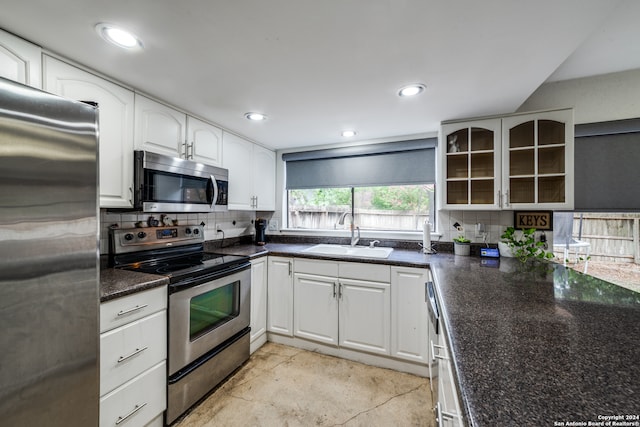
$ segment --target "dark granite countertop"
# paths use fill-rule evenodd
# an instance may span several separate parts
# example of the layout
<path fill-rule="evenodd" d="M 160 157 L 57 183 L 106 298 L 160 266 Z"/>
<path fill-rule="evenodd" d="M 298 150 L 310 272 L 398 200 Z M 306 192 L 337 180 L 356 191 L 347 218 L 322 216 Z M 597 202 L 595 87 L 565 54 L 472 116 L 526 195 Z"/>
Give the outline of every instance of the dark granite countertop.
<path fill-rule="evenodd" d="M 523 264 L 514 259 L 500 259 L 498 269 L 482 266 L 479 258 L 441 255 L 431 258 L 431 267 L 442 304 L 442 315 L 446 325 L 466 419 L 471 426 L 551 426 L 569 422 L 599 422 L 602 416 L 639 414 L 640 407 L 640 294 L 583 274 L 554 263 L 542 262 Z"/>
<path fill-rule="evenodd" d="M 105 267 L 100 269 L 100 301 L 104 302 L 145 290 L 160 286 L 167 285 L 169 281 L 168 277 L 162 276 L 135 272 Z"/>

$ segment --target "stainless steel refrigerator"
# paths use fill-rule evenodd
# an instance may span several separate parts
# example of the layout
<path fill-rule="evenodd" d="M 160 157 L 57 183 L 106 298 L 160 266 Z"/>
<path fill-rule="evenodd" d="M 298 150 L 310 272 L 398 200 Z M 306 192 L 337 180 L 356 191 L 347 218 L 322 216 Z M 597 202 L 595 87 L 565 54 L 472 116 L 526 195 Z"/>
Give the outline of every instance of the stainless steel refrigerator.
<path fill-rule="evenodd" d="M 0 78 L 0 425 L 20 427 L 97 426 L 99 418 L 99 289 L 97 161 L 97 110 L 91 106 L 62 98 Z"/>

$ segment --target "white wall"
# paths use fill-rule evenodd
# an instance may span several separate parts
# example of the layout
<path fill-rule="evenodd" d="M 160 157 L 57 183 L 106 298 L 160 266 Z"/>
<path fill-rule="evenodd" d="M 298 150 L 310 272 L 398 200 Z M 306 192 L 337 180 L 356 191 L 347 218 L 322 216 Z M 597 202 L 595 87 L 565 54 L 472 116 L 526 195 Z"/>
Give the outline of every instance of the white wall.
<path fill-rule="evenodd" d="M 628 71 L 543 84 L 526 100 L 518 110 L 520 112 L 570 107 L 574 107 L 574 119 L 576 124 L 588 123 L 635 118 L 640 117 L 640 69 Z"/>

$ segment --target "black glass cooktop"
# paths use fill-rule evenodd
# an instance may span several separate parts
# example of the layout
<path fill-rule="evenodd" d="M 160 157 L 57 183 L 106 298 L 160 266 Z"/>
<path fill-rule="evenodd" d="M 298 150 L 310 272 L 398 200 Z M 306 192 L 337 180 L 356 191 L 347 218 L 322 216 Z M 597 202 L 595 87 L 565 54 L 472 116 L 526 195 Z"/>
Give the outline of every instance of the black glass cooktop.
<path fill-rule="evenodd" d="M 156 256 L 119 265 L 119 268 L 146 273 L 167 276 L 172 284 L 180 280 L 195 279 L 199 277 L 214 275 L 217 273 L 223 274 L 225 271 L 249 262 L 249 258 L 245 256 L 226 255 L 213 253 L 199 252 L 197 253 L 185 254 L 177 256 L 164 256 L 156 254 Z"/>

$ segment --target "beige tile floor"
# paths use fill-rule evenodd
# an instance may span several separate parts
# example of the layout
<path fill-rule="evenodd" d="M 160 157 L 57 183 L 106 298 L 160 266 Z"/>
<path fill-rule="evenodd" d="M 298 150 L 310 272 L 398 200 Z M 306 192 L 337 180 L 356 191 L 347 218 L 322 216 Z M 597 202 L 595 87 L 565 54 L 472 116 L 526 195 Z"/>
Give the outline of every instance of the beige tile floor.
<path fill-rule="evenodd" d="M 273 343 L 267 343 L 251 356 L 250 360 L 220 387 L 182 418 L 175 423 L 173 427 L 266 426 L 422 426 L 431 427 L 435 425 L 428 379 L 358 363 Z"/>

